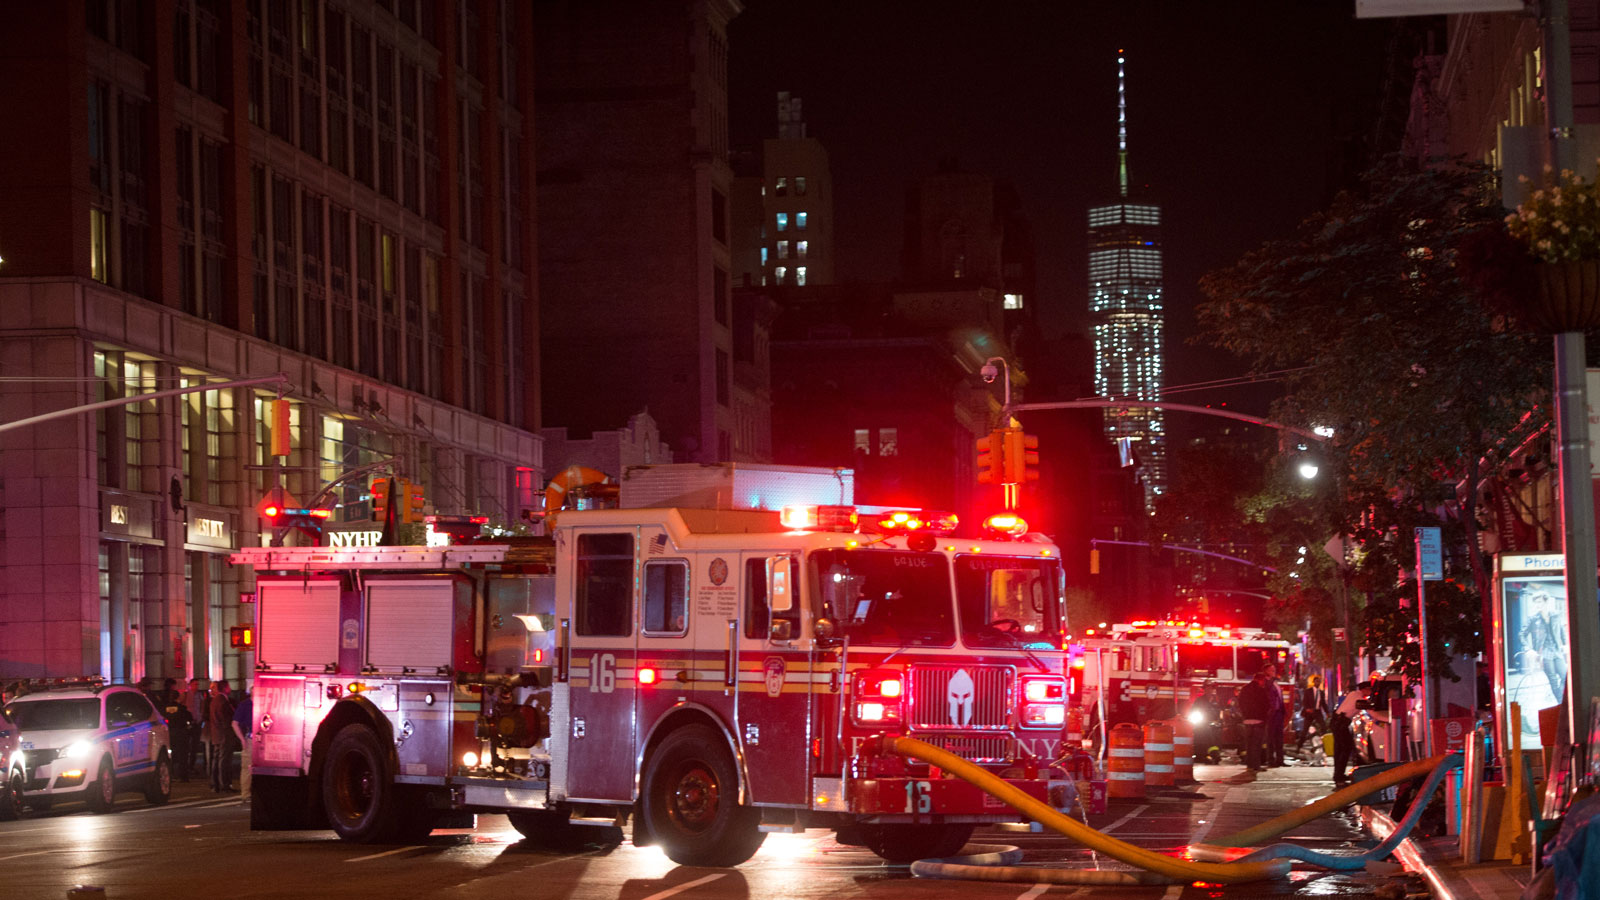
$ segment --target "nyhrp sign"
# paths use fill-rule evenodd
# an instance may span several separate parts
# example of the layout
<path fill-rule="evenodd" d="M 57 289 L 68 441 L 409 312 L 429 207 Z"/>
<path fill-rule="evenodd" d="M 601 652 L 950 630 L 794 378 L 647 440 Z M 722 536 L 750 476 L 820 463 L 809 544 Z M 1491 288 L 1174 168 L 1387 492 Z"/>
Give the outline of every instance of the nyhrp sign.
<path fill-rule="evenodd" d="M 1414 530 L 1417 549 L 1419 574 L 1422 581 L 1443 580 L 1442 545 L 1441 529 L 1437 527 L 1418 527 Z"/>

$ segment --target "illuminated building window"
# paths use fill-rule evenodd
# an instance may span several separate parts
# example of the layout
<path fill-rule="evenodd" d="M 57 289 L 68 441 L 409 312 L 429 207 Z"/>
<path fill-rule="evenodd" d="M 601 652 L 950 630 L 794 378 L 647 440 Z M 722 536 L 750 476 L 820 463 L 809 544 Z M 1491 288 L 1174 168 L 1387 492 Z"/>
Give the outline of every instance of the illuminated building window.
<path fill-rule="evenodd" d="M 778 176 L 775 181 L 774 192 L 776 196 L 787 196 L 787 178 L 783 176 Z"/>
<path fill-rule="evenodd" d="M 801 240 L 795 242 L 796 254 L 797 258 L 802 259 L 807 259 L 808 241 Z"/>
<path fill-rule="evenodd" d="M 781 212 L 776 213 L 776 228 L 778 232 L 782 232 L 786 231 L 788 227 L 789 217 L 787 213 Z"/>
<path fill-rule="evenodd" d="M 805 231 L 807 227 L 807 213 L 803 211 L 795 213 L 796 225 L 797 230 Z"/>
<path fill-rule="evenodd" d="M 868 429 L 854 429 L 854 452 L 870 454 L 871 450 L 871 431 Z"/>
<path fill-rule="evenodd" d="M 765 246 L 760 249 L 760 257 L 761 263 L 764 267 L 768 263 L 769 251 Z"/>
<path fill-rule="evenodd" d="M 807 178 L 804 176 L 796 176 L 794 179 L 794 193 L 798 196 L 804 196 L 807 192 Z"/>
<path fill-rule="evenodd" d="M 803 287 L 806 283 L 807 266 L 800 266 L 795 268 L 796 284 Z"/>
<path fill-rule="evenodd" d="M 107 216 L 104 211 L 92 208 L 90 212 L 91 247 L 91 276 L 94 280 L 104 283 L 108 282 L 108 251 Z"/>
<path fill-rule="evenodd" d="M 788 270 L 786 266 L 777 266 L 774 271 L 776 283 L 781 285 L 785 283 Z"/>
<path fill-rule="evenodd" d="M 789 256 L 789 241 L 779 241 L 777 244 L 777 258 L 782 259 L 787 259 Z"/>
<path fill-rule="evenodd" d="M 1004 294 L 1003 308 L 1009 310 L 1023 309 L 1023 295 L 1012 293 Z"/>
<path fill-rule="evenodd" d="M 898 455 L 898 437 L 897 428 L 881 428 L 878 433 L 879 443 L 878 455 L 884 457 L 894 456 Z"/>

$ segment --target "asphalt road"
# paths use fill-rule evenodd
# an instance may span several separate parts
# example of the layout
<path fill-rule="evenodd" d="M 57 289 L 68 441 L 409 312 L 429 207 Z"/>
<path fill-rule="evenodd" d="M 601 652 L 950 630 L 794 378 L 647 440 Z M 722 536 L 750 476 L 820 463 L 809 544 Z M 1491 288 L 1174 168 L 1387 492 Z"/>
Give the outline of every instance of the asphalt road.
<path fill-rule="evenodd" d="M 889 866 L 862 848 L 839 845 L 829 831 L 771 835 L 756 857 L 736 869 L 679 868 L 656 849 L 598 843 L 559 850 L 532 847 L 499 816 L 482 816 L 473 830 L 437 831 L 424 843 L 402 847 L 343 844 L 327 832 L 250 832 L 247 807 L 235 796 L 217 795 L 194 783 L 177 785 L 171 805 L 151 808 L 136 794 L 126 795 L 108 815 L 94 815 L 78 804 L 63 805 L 0 825 L 0 898 L 64 898 L 75 884 L 98 885 L 108 898 L 269 897 L 414 898 L 621 898 L 625 900 L 733 900 L 737 898 L 910 898 L 914 900 L 1030 900 L 1037 897 L 1086 897 L 1091 890 L 1136 900 L 1212 900 L 1224 897 L 1368 896 L 1393 876 L 1296 871 L 1287 881 L 1228 887 L 1185 885 L 1126 888 L 1050 886 L 1031 881 L 1000 883 L 914 879 L 905 866 Z M 1225 835 L 1329 792 L 1328 769 L 1290 768 L 1249 775 L 1235 766 L 1201 768 L 1202 784 L 1188 792 L 1166 792 L 1143 801 L 1118 801 L 1089 821 L 1099 829 L 1151 849 L 1176 850 L 1197 837 Z M 986 830 L 974 842 L 1011 844 L 1025 850 L 1024 865 L 1082 868 L 1120 868 L 1057 835 Z M 1292 836 L 1298 842 L 1335 852 L 1355 847 L 1362 837 L 1352 814 L 1340 814 L 1316 821 Z"/>

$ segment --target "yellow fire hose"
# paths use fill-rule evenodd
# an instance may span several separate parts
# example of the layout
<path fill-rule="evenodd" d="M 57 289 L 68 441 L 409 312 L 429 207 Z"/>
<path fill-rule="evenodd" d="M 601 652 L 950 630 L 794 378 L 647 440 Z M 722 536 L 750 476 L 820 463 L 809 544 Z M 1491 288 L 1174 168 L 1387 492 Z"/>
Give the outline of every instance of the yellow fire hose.
<path fill-rule="evenodd" d="M 1323 816 L 1352 804 L 1364 796 L 1429 774 L 1448 758 L 1448 753 L 1430 758 L 1412 761 L 1387 770 L 1355 784 L 1351 784 L 1317 801 L 1231 835 L 1201 844 L 1190 845 L 1188 852 L 1197 859 L 1221 861 L 1233 856 L 1228 850 L 1259 845 Z"/>
<path fill-rule="evenodd" d="M 868 752 L 876 750 L 919 759 L 969 782 L 1033 819 L 1089 848 L 1122 862 L 1175 882 L 1245 883 L 1286 877 L 1292 865 L 1288 859 L 1241 863 L 1195 862 L 1144 849 L 1103 834 L 1059 812 L 998 777 L 955 755 L 916 739 L 881 735 L 862 749 Z M 1109 883 L 1120 884 L 1161 883 L 1162 879 L 1148 879 L 1136 873 L 1119 873 L 1073 870 L 1053 870 L 1061 875 L 1070 877 L 1075 874 L 1093 876 L 1091 881 L 1057 881 L 1053 883 Z M 1004 870 L 980 868 L 982 878 L 997 878 Z M 1047 870 L 1028 868 L 1025 877 L 1039 879 Z"/>
<path fill-rule="evenodd" d="M 1342 789 L 1318 801 L 1211 843 L 1190 846 L 1188 860 L 1144 849 L 1103 834 L 1041 802 L 985 770 L 949 752 L 912 738 L 880 736 L 863 749 L 919 759 L 969 782 L 1035 820 L 1093 850 L 1140 869 L 1136 871 L 1065 869 L 994 865 L 995 853 L 917 861 L 910 869 L 917 876 L 1062 884 L 1127 885 L 1193 882 L 1242 883 L 1286 877 L 1295 860 L 1290 856 L 1229 862 L 1234 849 L 1264 842 L 1352 803 L 1366 795 L 1430 773 L 1429 793 L 1443 773 L 1448 754 L 1404 764 Z M 1305 855 L 1302 849 L 1287 844 L 1259 852 Z M 1322 865 L 1356 864 L 1357 860 L 1321 858 Z M 997 861 L 1015 862 L 1020 854 Z"/>

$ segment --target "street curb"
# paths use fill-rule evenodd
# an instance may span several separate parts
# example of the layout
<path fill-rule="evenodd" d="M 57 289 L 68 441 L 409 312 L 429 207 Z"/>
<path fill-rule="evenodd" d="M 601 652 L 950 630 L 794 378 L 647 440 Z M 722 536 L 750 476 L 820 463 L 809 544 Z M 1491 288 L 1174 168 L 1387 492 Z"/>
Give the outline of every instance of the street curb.
<path fill-rule="evenodd" d="M 1426 881 L 1434 898 L 1438 900 L 1456 900 L 1455 894 L 1449 889 L 1435 867 L 1429 864 L 1410 836 L 1400 842 L 1394 851 L 1395 858 L 1409 871 L 1422 876 Z M 1396 824 L 1385 814 L 1372 807 L 1358 805 L 1357 810 L 1365 828 L 1381 841 L 1387 839 L 1396 829 Z"/>

